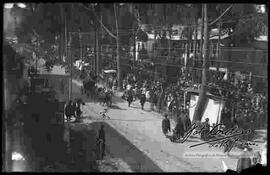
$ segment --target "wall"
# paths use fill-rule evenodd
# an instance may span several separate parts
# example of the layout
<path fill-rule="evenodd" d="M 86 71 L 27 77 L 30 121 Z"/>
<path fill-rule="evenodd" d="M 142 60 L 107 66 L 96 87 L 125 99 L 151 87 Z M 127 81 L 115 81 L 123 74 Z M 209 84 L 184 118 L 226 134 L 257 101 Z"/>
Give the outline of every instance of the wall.
<path fill-rule="evenodd" d="M 69 86 L 69 76 L 57 75 L 42 75 L 40 76 L 48 79 L 49 88 L 50 87 L 52 87 L 56 92 L 56 98 L 60 101 L 67 101 L 68 99 L 68 93 L 69 89 L 67 88 L 69 88 L 68 84 Z M 62 91 L 62 87 L 61 87 L 62 85 L 61 84 L 63 80 L 64 90 L 65 91 Z"/>

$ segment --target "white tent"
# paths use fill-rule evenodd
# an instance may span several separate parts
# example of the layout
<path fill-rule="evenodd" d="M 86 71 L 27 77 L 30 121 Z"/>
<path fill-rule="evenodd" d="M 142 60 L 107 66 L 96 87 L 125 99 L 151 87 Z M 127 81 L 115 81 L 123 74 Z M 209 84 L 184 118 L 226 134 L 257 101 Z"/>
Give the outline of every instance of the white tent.
<path fill-rule="evenodd" d="M 225 101 L 220 98 L 215 98 L 217 99 L 211 98 L 209 95 L 207 98 L 206 105 L 201 121 L 204 122 L 206 118 L 210 118 L 209 119 L 210 126 L 213 126 L 213 123 L 216 124 L 220 123 L 221 113 L 221 112 L 224 106 L 225 102 Z M 193 119 L 193 117 L 195 110 L 199 97 L 198 95 L 192 94 L 191 93 L 190 100 L 190 106 L 189 111 L 191 122 Z"/>

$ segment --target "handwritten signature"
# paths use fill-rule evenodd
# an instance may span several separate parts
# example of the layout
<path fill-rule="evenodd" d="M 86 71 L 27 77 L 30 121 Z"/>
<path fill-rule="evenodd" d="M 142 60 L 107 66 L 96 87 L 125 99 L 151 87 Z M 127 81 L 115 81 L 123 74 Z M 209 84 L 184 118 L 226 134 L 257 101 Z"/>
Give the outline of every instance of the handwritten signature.
<path fill-rule="evenodd" d="M 223 130 L 219 129 L 219 126 L 225 126 L 221 123 L 216 125 L 209 131 L 210 132 L 205 133 L 206 138 L 213 138 L 201 143 L 195 144 L 190 146 L 190 148 L 198 146 L 205 144 L 210 143 L 209 147 L 225 147 L 227 152 L 228 152 L 235 146 L 244 146 L 255 145 L 255 143 L 249 142 L 246 141 L 241 139 L 241 136 L 251 134 L 251 129 L 244 130 L 237 127 L 230 128 L 226 130 Z M 205 126 L 201 127 L 198 124 L 194 123 L 192 125 L 188 131 L 186 131 L 181 142 L 182 143 L 186 142 L 188 138 L 192 135 L 198 135 L 202 134 L 202 131 L 206 130 Z"/>

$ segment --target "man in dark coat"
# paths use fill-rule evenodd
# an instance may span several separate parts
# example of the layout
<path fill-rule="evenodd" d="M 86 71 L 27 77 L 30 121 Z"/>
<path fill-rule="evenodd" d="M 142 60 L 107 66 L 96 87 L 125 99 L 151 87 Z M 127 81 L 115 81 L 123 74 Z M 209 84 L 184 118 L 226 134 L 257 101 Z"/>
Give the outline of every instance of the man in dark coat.
<path fill-rule="evenodd" d="M 185 132 L 186 132 L 190 129 L 191 125 L 191 121 L 188 115 L 188 114 L 187 110 L 184 114 L 184 124 Z"/>
<path fill-rule="evenodd" d="M 76 103 L 76 117 L 77 115 L 76 120 L 78 121 L 81 116 L 82 113 L 81 106 L 83 103 L 81 99 L 78 99 Z"/>
<path fill-rule="evenodd" d="M 141 109 L 143 110 L 144 109 L 144 105 L 146 101 L 146 97 L 145 93 L 142 93 L 140 99 Z"/>
<path fill-rule="evenodd" d="M 76 118 L 76 102 L 74 100 L 72 103 L 72 114 L 71 115 Z"/>
<path fill-rule="evenodd" d="M 165 119 L 162 120 L 162 130 L 165 136 L 166 134 L 167 136 L 168 131 L 171 131 L 170 126 L 170 121 L 167 117 L 167 114 L 165 114 Z"/>
<path fill-rule="evenodd" d="M 73 107 L 72 106 L 72 101 L 70 100 L 66 106 L 65 109 L 65 114 L 67 118 L 67 120 L 70 120 L 71 119 Z"/>
<path fill-rule="evenodd" d="M 128 95 L 127 99 L 128 103 L 128 106 L 129 108 L 133 100 L 133 96 L 131 88 L 129 91 L 128 89 L 127 95 Z"/>
<path fill-rule="evenodd" d="M 155 99 L 154 94 L 155 96 L 153 88 L 151 89 L 150 89 L 149 93 L 150 97 L 150 101 L 151 105 L 150 106 L 151 110 L 154 110 L 154 97 Z"/>
<path fill-rule="evenodd" d="M 207 118 L 206 117 L 205 122 L 202 123 L 202 125 L 204 128 L 201 133 L 201 137 L 203 140 L 207 140 L 207 134 L 210 130 L 209 118 Z"/>
<path fill-rule="evenodd" d="M 180 137 L 183 137 L 184 133 L 184 128 L 183 123 L 180 117 L 181 116 L 178 116 L 177 123 L 175 129 L 175 135 L 176 139 L 180 139 Z"/>

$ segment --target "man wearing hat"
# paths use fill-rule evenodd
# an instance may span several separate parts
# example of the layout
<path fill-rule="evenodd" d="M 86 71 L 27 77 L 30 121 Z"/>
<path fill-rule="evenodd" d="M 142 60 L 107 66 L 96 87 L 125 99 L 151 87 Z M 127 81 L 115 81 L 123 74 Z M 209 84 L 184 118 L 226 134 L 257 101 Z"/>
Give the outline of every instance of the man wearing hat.
<path fill-rule="evenodd" d="M 210 130 L 209 118 L 206 118 L 202 125 L 203 125 L 203 129 L 201 133 L 201 137 L 203 140 L 207 140 L 207 134 Z"/>
<path fill-rule="evenodd" d="M 145 93 L 142 93 L 140 96 L 141 109 L 143 110 L 144 109 L 144 105 L 146 101 L 146 97 Z"/>
<path fill-rule="evenodd" d="M 163 116 L 165 117 L 162 121 L 162 130 L 165 136 L 167 136 L 168 131 L 171 131 L 170 126 L 170 121 L 167 117 L 169 116 L 166 114 Z"/>

